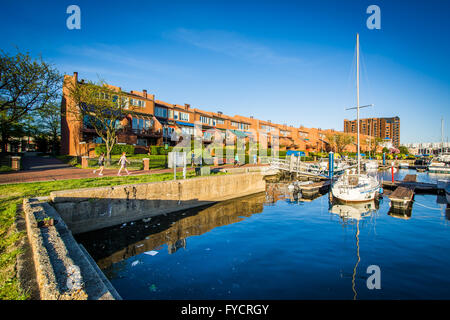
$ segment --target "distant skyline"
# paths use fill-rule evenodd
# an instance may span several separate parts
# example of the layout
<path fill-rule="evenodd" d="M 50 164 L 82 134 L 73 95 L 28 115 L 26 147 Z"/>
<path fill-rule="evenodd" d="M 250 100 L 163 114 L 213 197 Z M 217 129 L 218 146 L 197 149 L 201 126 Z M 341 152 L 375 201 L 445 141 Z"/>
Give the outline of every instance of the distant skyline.
<path fill-rule="evenodd" d="M 343 119 L 356 119 L 356 112 L 344 109 L 356 105 L 355 50 L 356 33 L 360 33 L 361 49 L 361 75 L 360 104 L 375 104 L 374 108 L 361 109 L 361 118 L 399 116 L 401 123 L 401 143 L 441 142 L 441 118 L 444 117 L 444 141 L 450 137 L 450 1 L 288 1 L 158 1 L 42 1 L 2 1 L 0 15 L 1 49 L 14 55 L 17 47 L 54 64 L 62 72 L 68 74 L 78 71 L 80 78 L 96 81 L 100 78 L 127 91 L 145 89 L 159 100 L 180 104 L 189 103 L 192 107 L 234 115 L 249 116 L 282 124 L 343 130 Z M 73 3 L 81 8 L 81 30 L 69 30 L 66 26 L 66 8 Z M 373 3 L 381 8 L 381 30 L 368 30 L 366 8 Z"/>

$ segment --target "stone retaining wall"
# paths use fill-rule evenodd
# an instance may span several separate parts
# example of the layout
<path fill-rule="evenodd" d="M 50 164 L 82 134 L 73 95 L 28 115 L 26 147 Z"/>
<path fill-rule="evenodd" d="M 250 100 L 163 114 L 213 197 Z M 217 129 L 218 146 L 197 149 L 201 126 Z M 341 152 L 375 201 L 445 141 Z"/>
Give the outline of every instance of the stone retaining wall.
<path fill-rule="evenodd" d="M 182 180 L 125 185 L 52 192 L 50 196 L 53 205 L 74 234 L 81 233 L 145 218 L 213 203 L 260 192 L 265 190 L 264 173 L 256 172 L 237 174 L 205 177 Z"/>

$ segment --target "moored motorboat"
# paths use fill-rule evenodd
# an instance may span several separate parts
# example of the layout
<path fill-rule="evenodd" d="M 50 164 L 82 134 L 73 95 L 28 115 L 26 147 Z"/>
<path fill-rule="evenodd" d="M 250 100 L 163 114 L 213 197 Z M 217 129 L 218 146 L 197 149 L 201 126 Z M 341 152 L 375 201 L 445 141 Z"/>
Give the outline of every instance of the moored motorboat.
<path fill-rule="evenodd" d="M 378 168 L 378 161 L 374 160 L 370 160 L 372 161 L 368 161 L 364 163 L 364 166 L 366 171 L 370 171 L 377 170 Z"/>
<path fill-rule="evenodd" d="M 450 174 L 450 166 L 448 163 L 442 162 L 431 162 L 428 166 L 428 171 L 431 173 L 435 173 Z"/>
<path fill-rule="evenodd" d="M 399 168 L 404 169 L 408 169 L 409 167 L 409 163 L 405 162 L 401 162 L 400 164 L 399 162 Z"/>

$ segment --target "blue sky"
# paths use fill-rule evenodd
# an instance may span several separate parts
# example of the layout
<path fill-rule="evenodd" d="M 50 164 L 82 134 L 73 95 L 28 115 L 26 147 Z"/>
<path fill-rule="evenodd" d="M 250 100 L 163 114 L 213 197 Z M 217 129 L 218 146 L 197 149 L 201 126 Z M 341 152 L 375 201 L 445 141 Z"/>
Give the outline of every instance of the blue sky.
<path fill-rule="evenodd" d="M 343 129 L 343 120 L 356 118 L 355 111 L 345 111 L 346 107 L 356 105 L 355 68 L 355 49 L 356 33 L 360 32 L 361 50 L 361 104 L 375 104 L 374 108 L 361 109 L 361 117 L 380 117 L 399 116 L 401 120 L 401 143 L 436 141 L 441 139 L 441 116 L 445 122 L 445 139 L 450 136 L 450 1 L 377 1 L 246 1 L 92 1 L 19 1 L 1 0 L 0 23 L 2 49 L 14 54 L 15 46 L 36 56 L 40 54 L 64 73 L 78 71 L 81 78 L 93 80 L 101 78 L 126 90 L 147 90 L 161 100 L 234 115 L 238 114 L 298 126 Z M 81 30 L 67 30 L 66 25 L 66 7 L 76 3 L 81 9 Z M 381 8 L 381 30 L 368 30 L 366 8 L 373 3 Z"/>

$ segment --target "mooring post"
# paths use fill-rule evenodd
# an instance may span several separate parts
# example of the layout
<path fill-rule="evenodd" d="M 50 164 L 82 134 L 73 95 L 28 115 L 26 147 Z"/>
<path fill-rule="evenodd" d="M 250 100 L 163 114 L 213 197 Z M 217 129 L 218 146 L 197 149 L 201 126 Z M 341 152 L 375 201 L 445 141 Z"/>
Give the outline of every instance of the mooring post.
<path fill-rule="evenodd" d="M 383 153 L 383 166 L 387 165 L 386 164 L 386 160 L 385 153 Z"/>
<path fill-rule="evenodd" d="M 331 150 L 329 153 L 329 178 L 331 179 L 333 178 L 334 164 L 334 154 Z"/>
<path fill-rule="evenodd" d="M 392 162 L 391 169 L 391 179 L 393 183 L 394 181 L 394 166 Z"/>

